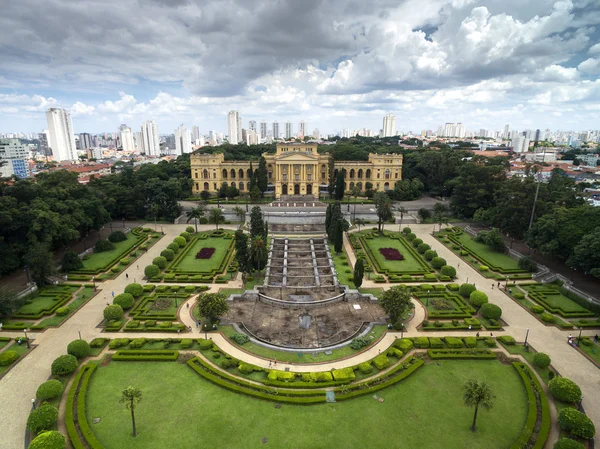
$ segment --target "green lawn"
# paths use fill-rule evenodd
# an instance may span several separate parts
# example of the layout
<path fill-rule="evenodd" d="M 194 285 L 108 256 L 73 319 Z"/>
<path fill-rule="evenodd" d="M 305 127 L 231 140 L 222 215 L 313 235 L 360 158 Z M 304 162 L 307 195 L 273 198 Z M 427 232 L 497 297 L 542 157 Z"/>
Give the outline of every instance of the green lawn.
<path fill-rule="evenodd" d="M 370 294 L 378 298 L 382 294 L 384 290 L 381 288 L 359 288 L 359 292 L 362 293 L 366 294 Z"/>
<path fill-rule="evenodd" d="M 467 232 L 461 234 L 455 235 L 462 245 L 472 251 L 480 257 L 494 266 L 506 270 L 519 270 L 518 261 L 504 253 L 499 252 L 492 249 L 487 245 L 475 241 Z"/>
<path fill-rule="evenodd" d="M 521 287 L 529 293 L 536 292 L 543 296 L 543 302 L 547 304 L 540 303 L 543 307 L 549 306 L 550 308 L 559 309 L 567 313 L 577 313 L 588 314 L 590 311 L 560 293 L 558 289 L 554 289 L 545 285 L 539 284 L 541 285 L 525 285 Z M 535 301 L 535 296 L 529 296 Z"/>
<path fill-rule="evenodd" d="M 343 251 L 338 254 L 335 253 L 333 244 L 329 242 L 329 248 L 337 275 L 340 285 L 347 285 L 354 290 L 355 286 L 354 283 L 350 279 L 353 275 L 353 268 L 350 264 L 345 252 Z M 366 272 L 363 278 L 366 279 Z M 349 274 L 345 270 L 350 270 Z"/>
<path fill-rule="evenodd" d="M 312 353 L 303 353 L 274 350 L 249 342 L 240 347 L 244 350 L 264 358 L 271 359 L 283 362 L 294 363 L 317 363 L 341 359 L 347 357 L 356 353 L 357 351 L 353 349 L 348 345 L 341 348 L 332 350 L 330 354 L 325 354 L 325 352 L 316 350 Z M 375 325 L 372 330 L 367 336 L 373 339 L 373 342 L 377 341 L 387 330 L 387 326 L 383 325 Z M 229 337 L 236 333 L 232 326 L 224 325 L 218 328 L 225 336 Z M 233 345 L 237 343 L 232 341 Z"/>
<path fill-rule="evenodd" d="M 535 352 L 528 349 L 521 344 L 511 345 L 503 345 L 510 354 L 518 354 L 523 356 L 527 361 L 537 372 L 545 383 L 548 383 L 550 379 L 549 374 L 550 370 L 549 368 L 541 369 L 533 365 L 533 359 Z"/>
<path fill-rule="evenodd" d="M 401 383 L 376 393 L 386 401 L 381 404 L 368 395 L 342 403 L 302 406 L 284 404 L 277 409 L 271 401 L 262 401 L 225 390 L 201 378 L 185 365 L 168 362 L 114 362 L 98 368 L 91 381 L 87 401 L 87 419 L 100 418 L 100 423 L 89 425 L 106 449 L 135 448 L 151 449 L 168 447 L 181 448 L 194 446 L 228 448 L 318 448 L 423 449 L 444 447 L 478 449 L 509 448 L 519 435 L 524 424 L 527 404 L 523 384 L 513 367 L 496 361 L 440 361 L 425 366 Z M 462 405 L 462 384 L 471 377 L 489 382 L 497 398 L 491 411 L 479 410 L 477 433 L 469 431 L 474 409 Z M 136 409 L 137 437 L 132 438 L 130 413 L 119 401 L 121 391 L 131 384 L 143 390 L 143 399 Z"/>
<path fill-rule="evenodd" d="M 116 259 L 117 262 L 123 256 L 138 242 L 138 237 L 131 232 L 126 234 L 127 240 L 120 242 L 114 243 L 115 249 L 108 251 L 97 253 L 92 253 L 89 258 L 83 261 L 83 269 L 88 270 L 97 270 L 105 268 L 108 269 L 107 265 Z"/>
<path fill-rule="evenodd" d="M 41 321 L 38 325 L 46 327 L 54 326 L 58 326 L 72 315 L 80 306 L 86 302 L 93 296 L 94 292 L 93 288 L 86 287 L 76 295 L 75 299 L 68 304 L 69 310 L 69 314 L 62 316 L 54 315 Z"/>
<path fill-rule="evenodd" d="M 422 265 L 427 265 L 424 259 L 420 261 L 416 256 L 412 254 L 402 241 L 383 236 L 379 236 L 372 239 L 367 239 L 361 240 L 372 249 L 372 256 L 376 258 L 379 265 L 383 270 L 387 270 L 391 273 L 399 274 L 408 273 L 424 273 L 430 271 Z M 396 248 L 405 259 L 400 261 L 394 260 L 388 260 L 378 251 L 382 248 Z"/>
<path fill-rule="evenodd" d="M 200 239 L 195 242 L 183 258 L 176 264 L 168 268 L 176 270 L 178 273 L 193 272 L 209 272 L 219 268 L 223 259 L 228 255 L 227 251 L 232 240 L 219 237 L 210 237 L 206 239 Z M 215 248 L 215 251 L 209 259 L 196 259 L 196 254 L 203 248 Z"/>
<path fill-rule="evenodd" d="M 579 349 L 587 355 L 600 367 L 600 345 L 593 343 L 593 339 L 586 338 L 585 340 L 592 340 L 592 344 L 590 345 L 580 344 Z"/>
<path fill-rule="evenodd" d="M 13 350 L 17 352 L 19 356 L 19 358 L 28 350 L 27 346 L 24 342 L 20 345 L 15 341 L 13 341 L 11 345 L 6 348 L 5 350 Z M 10 368 L 16 363 L 17 363 L 19 359 L 18 359 L 10 365 L 6 366 L 0 366 L 0 375 Z"/>

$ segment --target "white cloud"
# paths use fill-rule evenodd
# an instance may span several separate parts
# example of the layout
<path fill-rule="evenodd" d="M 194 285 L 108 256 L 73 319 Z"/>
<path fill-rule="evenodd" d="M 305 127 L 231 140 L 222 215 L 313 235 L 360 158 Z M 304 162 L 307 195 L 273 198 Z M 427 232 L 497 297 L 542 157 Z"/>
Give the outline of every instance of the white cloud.
<path fill-rule="evenodd" d="M 600 43 L 598 43 L 589 48 L 588 53 L 591 55 L 596 55 L 600 54 Z"/>
<path fill-rule="evenodd" d="M 580 72 L 588 74 L 592 74 L 592 75 L 600 73 L 600 58 L 590 58 L 579 64 L 578 69 Z"/>
<path fill-rule="evenodd" d="M 92 115 L 95 111 L 96 108 L 93 106 L 87 105 L 79 101 L 77 102 L 71 106 L 70 110 L 73 117 L 81 116 L 82 115 Z"/>

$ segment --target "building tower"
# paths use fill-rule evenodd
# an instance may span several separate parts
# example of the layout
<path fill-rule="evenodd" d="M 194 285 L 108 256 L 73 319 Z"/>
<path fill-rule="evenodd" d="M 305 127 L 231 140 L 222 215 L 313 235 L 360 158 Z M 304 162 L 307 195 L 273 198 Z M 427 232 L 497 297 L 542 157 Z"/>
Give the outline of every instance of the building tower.
<path fill-rule="evenodd" d="M 53 157 L 55 161 L 76 160 L 76 147 L 71 116 L 69 112 L 63 109 L 55 108 L 50 108 L 46 114 L 48 126 L 49 145 L 52 151 Z"/>
<path fill-rule="evenodd" d="M 192 143 L 193 145 L 197 145 L 199 144 L 200 136 L 199 127 L 197 126 L 193 126 L 192 129 Z"/>
<path fill-rule="evenodd" d="M 305 121 L 301 121 L 300 120 L 299 125 L 298 137 L 302 139 L 303 138 L 308 135 L 307 132 L 307 125 Z"/>
<path fill-rule="evenodd" d="M 174 132 L 175 136 L 175 140 L 176 154 L 179 155 L 187 154 L 192 152 L 191 139 L 191 135 L 190 131 L 185 128 L 182 123 Z"/>
<path fill-rule="evenodd" d="M 267 122 L 263 120 L 260 124 L 260 138 L 261 140 L 265 140 L 267 137 Z"/>
<path fill-rule="evenodd" d="M 276 121 L 274 121 L 272 127 L 273 125 L 273 137 L 274 139 L 278 139 L 280 136 L 279 127 L 279 123 Z"/>
<path fill-rule="evenodd" d="M 131 128 L 124 124 L 122 124 L 119 129 L 120 131 L 120 138 L 123 151 L 132 152 L 135 150 L 133 139 L 133 134 Z"/>
<path fill-rule="evenodd" d="M 150 120 L 141 125 L 142 144 L 138 151 L 143 152 L 148 156 L 160 156 L 160 146 L 159 141 L 158 130 L 157 126 L 155 122 Z"/>
<path fill-rule="evenodd" d="M 393 114 L 389 114 L 384 117 L 383 122 L 383 137 L 391 137 L 396 135 L 396 128 L 395 117 Z"/>
<path fill-rule="evenodd" d="M 240 143 L 241 139 L 241 120 L 239 111 L 235 110 L 228 113 L 228 140 L 230 144 L 236 144 Z"/>
<path fill-rule="evenodd" d="M 286 140 L 292 138 L 293 136 L 293 124 L 289 121 L 288 120 L 285 124 L 285 138 Z"/>

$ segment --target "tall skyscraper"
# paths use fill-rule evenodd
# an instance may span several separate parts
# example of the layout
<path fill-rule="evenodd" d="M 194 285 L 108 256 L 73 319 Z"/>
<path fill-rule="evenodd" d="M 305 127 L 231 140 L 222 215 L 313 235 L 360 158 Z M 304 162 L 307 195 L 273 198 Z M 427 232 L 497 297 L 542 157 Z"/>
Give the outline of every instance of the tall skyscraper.
<path fill-rule="evenodd" d="M 530 141 L 528 137 L 522 135 L 522 134 L 518 134 L 512 138 L 511 143 L 512 148 L 513 146 L 513 151 L 516 153 L 523 153 L 528 152 L 529 148 L 529 145 Z"/>
<path fill-rule="evenodd" d="M 510 129 L 509 124 L 506 124 L 504 129 L 503 138 L 504 139 L 509 139 L 510 135 Z"/>
<path fill-rule="evenodd" d="M 181 124 L 175 131 L 175 136 L 176 154 L 179 155 L 187 154 L 192 152 L 191 139 L 191 135 L 190 131 Z"/>
<path fill-rule="evenodd" d="M 155 122 L 151 120 L 144 122 L 141 127 L 142 141 L 142 148 L 138 148 L 140 152 L 144 152 L 148 156 L 160 156 L 160 148 L 158 130 L 157 126 Z"/>
<path fill-rule="evenodd" d="M 536 129 L 535 134 L 534 140 L 536 143 L 540 140 L 541 136 L 541 131 L 540 129 Z"/>
<path fill-rule="evenodd" d="M 293 136 L 293 124 L 289 121 L 285 123 L 285 138 L 286 140 L 292 138 Z"/>
<path fill-rule="evenodd" d="M 391 137 L 396 135 L 396 128 L 395 117 L 393 114 L 389 114 L 384 117 L 383 122 L 383 137 Z"/>
<path fill-rule="evenodd" d="M 80 149 L 85 150 L 89 149 L 93 147 L 92 136 L 88 133 L 80 133 L 79 135 Z"/>
<path fill-rule="evenodd" d="M 278 139 L 280 135 L 279 128 L 279 123 L 276 121 L 274 121 L 272 125 L 273 129 L 273 137 L 274 139 Z"/>
<path fill-rule="evenodd" d="M 240 143 L 241 139 L 241 119 L 239 111 L 235 110 L 228 113 L 228 140 L 230 144 L 236 144 Z"/>
<path fill-rule="evenodd" d="M 121 144 L 123 151 L 132 152 L 136 149 L 135 148 L 133 138 L 133 134 L 131 128 L 124 124 L 119 127 Z"/>
<path fill-rule="evenodd" d="M 7 139 L 0 139 L 0 178 L 9 177 L 15 175 L 20 178 L 27 178 L 30 174 L 29 167 L 27 161 L 27 155 L 28 151 L 26 146 L 22 144 L 18 138 L 9 138 Z"/>
<path fill-rule="evenodd" d="M 52 150 L 53 157 L 55 161 L 77 160 L 76 147 L 71 116 L 69 112 L 63 109 L 55 108 L 50 108 L 46 114 L 48 125 L 49 145 Z"/>
<path fill-rule="evenodd" d="M 43 130 L 42 132 L 38 134 L 39 146 L 38 151 L 39 149 L 40 154 L 44 155 L 45 156 L 50 156 L 51 152 L 49 148 L 48 139 L 48 132 L 47 130 Z"/>
<path fill-rule="evenodd" d="M 252 120 L 250 121 L 249 122 L 249 130 L 256 132 L 257 131 L 256 122 L 257 121 Z"/>
<path fill-rule="evenodd" d="M 263 120 L 260 124 L 260 138 L 263 140 L 267 138 L 267 122 Z"/>
<path fill-rule="evenodd" d="M 302 138 L 308 135 L 307 132 L 307 125 L 305 121 L 300 121 L 299 123 L 299 127 L 298 136 Z"/>
<path fill-rule="evenodd" d="M 199 127 L 197 126 L 193 126 L 192 129 L 192 141 L 193 145 L 199 145 L 200 136 Z"/>

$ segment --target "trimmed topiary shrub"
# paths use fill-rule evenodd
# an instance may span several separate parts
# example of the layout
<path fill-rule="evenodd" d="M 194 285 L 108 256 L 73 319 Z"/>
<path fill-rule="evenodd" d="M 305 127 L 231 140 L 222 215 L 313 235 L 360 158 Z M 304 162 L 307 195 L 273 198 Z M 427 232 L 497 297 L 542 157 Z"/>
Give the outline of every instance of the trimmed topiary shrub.
<path fill-rule="evenodd" d="M 179 235 L 182 237 L 188 242 L 191 240 L 191 236 L 190 233 L 186 232 L 183 232 Z"/>
<path fill-rule="evenodd" d="M 593 438 L 595 434 L 595 427 L 591 419 L 584 414 L 573 408 L 563 408 L 558 415 L 558 421 L 560 428 L 566 431 L 572 436 L 585 439 Z"/>
<path fill-rule="evenodd" d="M 57 376 L 61 376 L 69 374 L 73 372 L 78 366 L 78 362 L 76 357 L 70 354 L 60 356 L 54 360 L 51 366 L 51 371 L 53 375 Z"/>
<path fill-rule="evenodd" d="M 158 267 L 162 270 L 163 269 L 167 266 L 168 262 L 166 258 L 162 256 L 158 256 L 153 259 L 152 264 L 157 266 Z"/>
<path fill-rule="evenodd" d="M 108 240 L 113 243 L 115 243 L 127 240 L 127 238 L 126 234 L 121 231 L 114 231 L 109 235 Z"/>
<path fill-rule="evenodd" d="M 51 429 L 56 424 L 58 417 L 58 409 L 54 406 L 50 404 L 43 404 L 31 412 L 27 421 L 27 428 L 35 433 Z"/>
<path fill-rule="evenodd" d="M 485 265 L 480 265 L 479 268 L 479 270 L 485 272 L 489 271 L 489 267 Z"/>
<path fill-rule="evenodd" d="M 439 269 L 445 265 L 447 265 L 446 260 L 440 257 L 434 257 L 431 261 L 431 265 L 435 268 Z"/>
<path fill-rule="evenodd" d="M 404 229 L 403 227 L 402 233 L 405 235 L 407 235 L 411 233 L 412 231 L 410 227 L 405 227 Z"/>
<path fill-rule="evenodd" d="M 428 249 L 430 250 L 425 251 L 424 256 L 424 257 L 427 261 L 431 261 L 434 257 L 437 257 L 437 252 L 434 250 Z"/>
<path fill-rule="evenodd" d="M 90 345 L 86 341 L 82 339 L 71 341 L 67 347 L 68 354 L 72 355 L 79 359 L 85 357 L 89 356 L 91 351 Z"/>
<path fill-rule="evenodd" d="M 166 249 L 162 251 L 160 255 L 165 258 L 168 262 L 172 261 L 174 259 L 175 255 L 174 251 L 170 249 Z"/>
<path fill-rule="evenodd" d="M 0 366 L 7 366 L 11 364 L 19 358 L 19 356 L 17 352 L 13 350 L 7 350 L 1 353 L 0 354 Z"/>
<path fill-rule="evenodd" d="M 106 320 L 119 320 L 123 317 L 124 313 L 123 308 L 119 305 L 117 304 L 113 304 L 106 307 L 105 308 L 103 313 Z"/>
<path fill-rule="evenodd" d="M 540 316 L 541 320 L 547 323 L 551 323 L 555 321 L 555 317 L 551 314 L 546 312 L 542 312 Z"/>
<path fill-rule="evenodd" d="M 95 245 L 94 250 L 96 253 L 103 252 L 113 250 L 115 247 L 113 243 L 107 240 L 98 240 Z"/>
<path fill-rule="evenodd" d="M 128 285 L 125 287 L 124 292 L 133 296 L 133 297 L 137 297 L 141 296 L 144 292 L 144 289 L 142 285 L 138 283 L 132 283 Z"/>
<path fill-rule="evenodd" d="M 160 273 L 160 268 L 156 265 L 152 264 L 145 267 L 144 273 L 148 278 L 152 278 L 158 276 Z"/>
<path fill-rule="evenodd" d="M 68 314 L 70 310 L 71 309 L 67 306 L 63 306 L 65 307 L 59 307 L 55 312 L 57 316 L 64 316 Z"/>
<path fill-rule="evenodd" d="M 407 353 L 414 346 L 412 341 L 408 339 L 404 338 L 402 339 L 396 339 L 393 344 L 393 346 L 399 349 L 405 353 Z"/>
<path fill-rule="evenodd" d="M 173 242 L 177 244 L 180 247 L 182 247 L 186 245 L 186 240 L 184 237 L 178 236 L 179 237 L 174 238 Z"/>
<path fill-rule="evenodd" d="M 185 230 L 187 233 L 192 234 L 195 232 L 195 228 L 192 226 L 187 226 Z"/>
<path fill-rule="evenodd" d="M 134 304 L 135 300 L 133 295 L 129 293 L 124 293 L 117 295 L 113 300 L 113 304 L 116 304 L 120 306 L 123 310 L 127 310 L 131 308 Z"/>
<path fill-rule="evenodd" d="M 174 242 L 173 242 L 168 245 L 167 244 L 167 249 L 168 249 L 172 250 L 175 254 L 178 252 L 180 248 L 178 244 Z"/>
<path fill-rule="evenodd" d="M 456 277 L 456 269 L 453 267 L 449 265 L 445 265 L 441 268 L 440 272 L 442 275 L 447 276 L 453 279 Z"/>
<path fill-rule="evenodd" d="M 584 445 L 576 441 L 569 438 L 562 438 L 557 441 L 553 447 L 553 449 L 585 449 Z"/>
<path fill-rule="evenodd" d="M 544 312 L 545 311 L 544 307 L 538 305 L 534 305 L 532 306 L 531 307 L 531 311 L 537 314 L 540 314 Z"/>
<path fill-rule="evenodd" d="M 417 238 L 412 241 L 412 245 L 415 247 L 419 247 L 418 246 L 423 243 L 423 240 L 418 238 Z"/>
<path fill-rule="evenodd" d="M 486 303 L 488 302 L 488 297 L 485 293 L 481 291 L 475 290 L 470 294 L 469 298 L 474 307 L 478 308 L 482 306 Z"/>
<path fill-rule="evenodd" d="M 476 290 L 475 286 L 472 284 L 465 283 L 460 286 L 459 291 L 460 295 L 466 298 L 469 298 L 472 292 Z"/>
<path fill-rule="evenodd" d="M 563 402 L 569 403 L 580 402 L 582 393 L 580 387 L 576 383 L 569 379 L 562 377 L 556 377 L 548 382 L 548 389 L 553 397 Z"/>
<path fill-rule="evenodd" d="M 27 449 L 66 449 L 66 440 L 64 436 L 60 432 L 56 431 L 45 431 L 47 432 L 40 433 L 37 437 L 33 439 Z"/>
<path fill-rule="evenodd" d="M 544 369 L 548 367 L 550 365 L 551 361 L 550 357 L 547 354 L 539 352 L 535 354 L 534 353 L 533 361 L 533 365 L 539 368 Z"/>
<path fill-rule="evenodd" d="M 430 245 L 426 244 L 427 243 L 422 243 L 417 246 L 417 250 L 420 254 L 424 254 L 425 252 L 426 251 L 431 249 Z"/>
<path fill-rule="evenodd" d="M 44 401 L 55 398 L 61 395 L 63 391 L 64 386 L 59 380 L 55 379 L 51 379 L 41 384 L 38 388 L 36 392 L 36 398 L 40 400 Z"/>
<path fill-rule="evenodd" d="M 480 311 L 481 315 L 486 318 L 491 319 L 497 320 L 501 317 L 502 313 L 502 309 L 498 306 L 496 304 L 486 303 L 481 307 Z"/>

